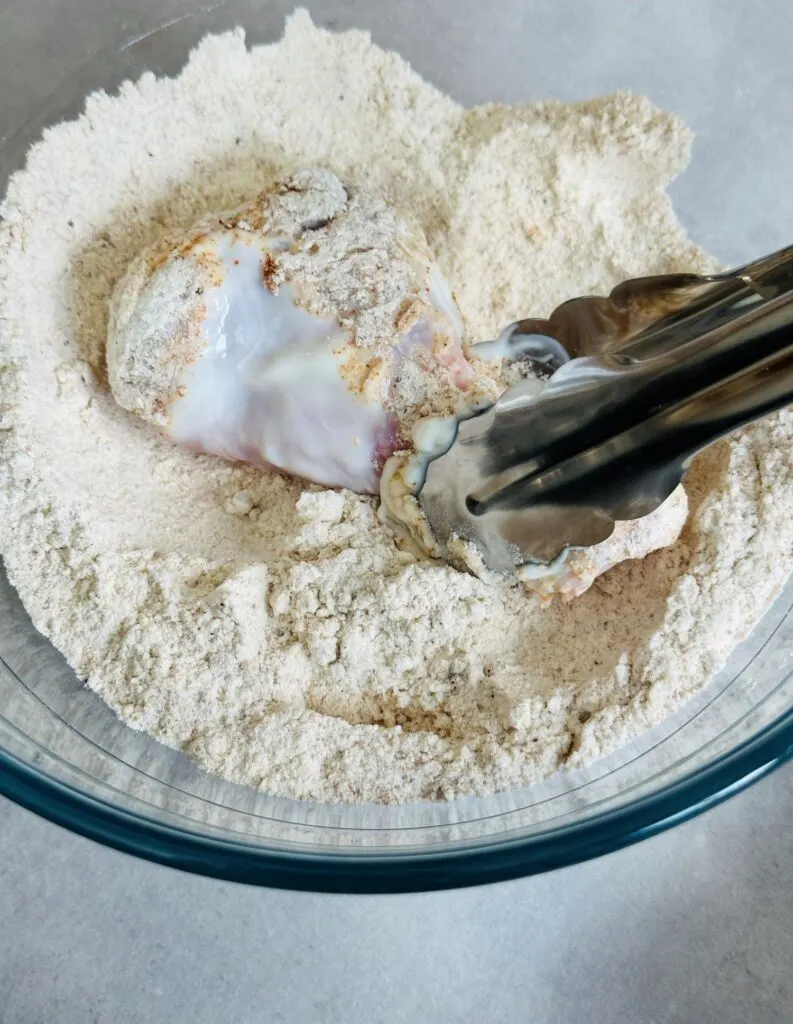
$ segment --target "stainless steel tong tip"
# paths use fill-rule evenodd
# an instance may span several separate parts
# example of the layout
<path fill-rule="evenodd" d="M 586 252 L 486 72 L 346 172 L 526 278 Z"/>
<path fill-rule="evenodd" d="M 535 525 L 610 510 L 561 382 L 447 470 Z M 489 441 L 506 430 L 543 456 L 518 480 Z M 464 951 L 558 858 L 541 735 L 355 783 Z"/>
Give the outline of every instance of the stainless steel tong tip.
<path fill-rule="evenodd" d="M 609 538 L 617 521 L 638 519 L 656 510 L 679 485 L 695 453 L 728 433 L 793 402 L 793 250 L 793 246 L 730 272 L 706 276 L 675 274 L 625 281 L 605 297 L 582 297 L 563 303 L 545 320 L 523 320 L 509 326 L 492 346 L 508 358 L 527 359 L 551 378 L 539 392 L 535 384 L 521 383 L 509 388 L 491 408 L 459 423 L 451 448 L 429 462 L 418 498 L 437 541 L 444 546 L 454 537 L 473 542 L 490 570 L 507 573 L 524 564 L 550 565 L 568 549 L 588 547 Z"/>

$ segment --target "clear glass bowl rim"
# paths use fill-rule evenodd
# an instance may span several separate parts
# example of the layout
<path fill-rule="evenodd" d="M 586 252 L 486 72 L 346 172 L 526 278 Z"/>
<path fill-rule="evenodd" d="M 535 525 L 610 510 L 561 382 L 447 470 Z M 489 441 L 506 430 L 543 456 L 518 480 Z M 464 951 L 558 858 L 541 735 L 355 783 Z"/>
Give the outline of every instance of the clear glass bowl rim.
<path fill-rule="evenodd" d="M 196 833 L 122 809 L 62 782 L 0 748 L 0 794 L 52 822 L 122 852 L 190 872 L 236 882 L 307 891 L 358 893 L 389 893 L 426 891 L 485 884 L 543 872 L 589 860 L 637 842 L 690 819 L 746 788 L 793 757 L 793 708 L 748 740 L 693 773 L 627 806 L 602 813 L 584 822 L 557 827 L 537 836 L 485 840 L 462 849 L 317 852 L 267 850 L 251 844 Z"/>

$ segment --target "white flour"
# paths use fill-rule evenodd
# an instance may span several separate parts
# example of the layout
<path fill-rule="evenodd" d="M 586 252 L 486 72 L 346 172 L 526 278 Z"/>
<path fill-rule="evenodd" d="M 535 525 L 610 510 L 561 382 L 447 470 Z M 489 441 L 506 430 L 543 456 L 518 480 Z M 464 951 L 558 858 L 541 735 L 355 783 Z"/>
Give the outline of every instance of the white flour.
<path fill-rule="evenodd" d="M 530 596 L 494 590 L 471 576 L 410 559 L 377 521 L 373 499 L 328 491 L 184 452 L 117 407 L 107 392 L 103 359 L 108 295 L 133 255 L 167 230 L 185 227 L 206 212 L 235 206 L 257 192 L 261 178 L 319 164 L 353 182 L 364 181 L 419 220 L 455 292 L 471 336 L 486 339 L 516 317 L 545 315 L 567 296 L 608 290 L 625 276 L 713 266 L 680 232 L 663 188 L 687 163 L 691 135 L 680 122 L 629 94 L 585 103 L 462 109 L 361 33 L 327 34 L 298 12 L 277 45 L 246 51 L 241 32 L 205 39 L 179 78 L 126 84 L 118 96 L 91 95 L 83 118 L 48 130 L 10 186 L 0 227 L 0 547 L 9 573 L 35 623 L 125 722 L 185 751 L 208 770 L 280 795 L 327 800 L 405 801 L 491 791 L 537 780 L 560 767 L 596 758 L 660 719 L 702 687 L 760 615 L 793 567 L 792 415 L 784 412 L 703 455 L 686 480 L 693 513 L 681 541 L 673 548 L 614 569 L 573 604 L 542 606 Z"/>

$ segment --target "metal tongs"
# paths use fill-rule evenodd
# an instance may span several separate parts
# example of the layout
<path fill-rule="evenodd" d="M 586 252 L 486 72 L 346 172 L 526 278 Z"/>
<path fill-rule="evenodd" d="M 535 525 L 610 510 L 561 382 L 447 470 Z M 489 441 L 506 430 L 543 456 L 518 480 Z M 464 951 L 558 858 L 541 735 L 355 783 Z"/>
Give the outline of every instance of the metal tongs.
<path fill-rule="evenodd" d="M 522 382 L 510 387 L 491 408 L 459 423 L 450 448 L 429 462 L 418 498 L 436 539 L 445 546 L 454 536 L 474 542 L 489 569 L 506 573 L 527 562 L 548 565 L 568 549 L 594 545 L 609 537 L 617 520 L 635 520 L 655 510 L 680 483 L 695 454 L 729 432 L 793 402 L 793 246 L 735 270 L 711 276 L 676 274 L 629 280 L 616 287 L 608 297 L 578 297 L 559 306 L 548 320 L 522 320 L 507 327 L 496 344 L 552 373 L 545 387 L 538 392 L 536 383 Z"/>

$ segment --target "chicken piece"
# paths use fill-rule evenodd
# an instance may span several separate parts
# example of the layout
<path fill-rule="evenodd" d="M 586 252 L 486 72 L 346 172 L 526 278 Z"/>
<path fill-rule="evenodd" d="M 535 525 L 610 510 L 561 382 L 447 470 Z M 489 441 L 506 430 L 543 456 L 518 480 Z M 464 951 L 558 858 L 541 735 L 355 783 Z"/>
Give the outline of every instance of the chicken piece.
<path fill-rule="evenodd" d="M 431 257 L 423 235 L 367 190 L 346 188 L 329 170 L 304 170 L 262 192 L 254 201 L 226 215 L 208 218 L 180 236 L 170 236 L 139 256 L 119 283 L 111 302 L 107 357 L 110 384 L 117 402 L 187 447 L 298 476 L 324 485 L 381 495 L 381 516 L 407 541 L 432 557 L 446 557 L 485 578 L 487 574 L 474 558 L 438 549 L 416 499 L 428 451 L 445 443 L 456 418 L 492 404 L 509 383 L 511 370 L 488 351 L 484 360 L 463 346 L 461 320 L 451 293 Z M 685 518 L 685 496 L 681 488 L 661 509 L 637 523 L 619 523 L 611 539 L 585 551 L 574 551 L 544 571 L 530 566 L 518 571 L 526 586 L 544 596 L 557 593 L 568 599 L 586 590 L 595 577 L 623 559 L 640 557 L 675 540 Z"/>
<path fill-rule="evenodd" d="M 107 352 L 110 385 L 118 404 L 157 425 L 186 447 L 287 472 L 322 484 L 375 494 L 385 459 L 404 442 L 416 417 L 441 409 L 464 410 L 471 401 L 491 400 L 499 386 L 485 377 L 479 383 L 461 344 L 462 325 L 450 291 L 431 259 L 423 235 L 365 190 L 349 190 L 329 171 L 305 170 L 261 193 L 255 201 L 230 214 L 206 220 L 185 235 L 168 238 L 137 258 L 113 294 Z"/>

